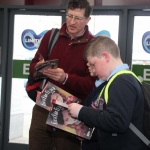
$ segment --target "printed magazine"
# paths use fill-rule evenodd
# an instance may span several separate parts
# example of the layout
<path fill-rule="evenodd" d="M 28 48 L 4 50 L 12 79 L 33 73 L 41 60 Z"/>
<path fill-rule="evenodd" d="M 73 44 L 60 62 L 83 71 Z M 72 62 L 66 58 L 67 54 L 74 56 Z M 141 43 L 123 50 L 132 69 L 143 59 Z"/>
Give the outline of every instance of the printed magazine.
<path fill-rule="evenodd" d="M 73 134 L 77 136 L 82 138 L 89 139 L 91 138 L 93 132 L 93 128 L 90 128 L 85 125 L 84 124 L 84 123 L 78 120 L 71 117 L 68 112 L 68 104 L 73 103 L 71 102 L 80 103 L 81 101 L 81 100 L 67 92 L 53 84 L 49 82 L 48 82 L 42 91 L 43 92 L 38 92 L 37 97 L 36 104 L 50 111 L 47 119 L 46 124 L 47 124 Z"/>
<path fill-rule="evenodd" d="M 43 89 L 42 92 L 38 92 L 36 100 L 36 104 L 50 111 L 53 105 L 53 104 L 55 100 L 55 103 L 63 102 L 61 103 L 64 107 L 68 107 L 67 103 L 68 104 L 73 102 L 78 103 L 82 102 L 81 101 L 81 100 L 71 94 L 60 88 L 50 82 L 48 82 Z"/>
<path fill-rule="evenodd" d="M 46 123 L 47 124 L 59 129 L 60 129 L 73 134 L 81 138 L 88 139 L 90 139 L 92 135 L 93 131 L 93 129 L 88 127 L 82 122 L 78 120 L 71 117 L 68 112 L 68 108 L 64 107 L 64 105 L 61 105 L 61 102 L 59 102 L 59 105 L 54 102 L 56 101 L 54 101 L 52 109 L 49 113 Z"/>

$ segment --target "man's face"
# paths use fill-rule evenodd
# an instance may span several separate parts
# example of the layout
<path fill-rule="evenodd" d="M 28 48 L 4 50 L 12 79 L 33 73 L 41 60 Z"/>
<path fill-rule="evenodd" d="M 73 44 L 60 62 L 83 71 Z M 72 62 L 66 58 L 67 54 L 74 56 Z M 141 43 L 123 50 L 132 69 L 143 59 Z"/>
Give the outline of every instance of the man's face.
<path fill-rule="evenodd" d="M 85 9 L 77 9 L 71 10 L 69 9 L 66 15 L 66 21 L 68 32 L 69 32 L 71 37 L 75 37 L 81 35 L 83 32 L 85 27 L 88 23 L 91 18 L 89 17 L 90 18 L 85 18 L 84 13 L 85 13 Z"/>

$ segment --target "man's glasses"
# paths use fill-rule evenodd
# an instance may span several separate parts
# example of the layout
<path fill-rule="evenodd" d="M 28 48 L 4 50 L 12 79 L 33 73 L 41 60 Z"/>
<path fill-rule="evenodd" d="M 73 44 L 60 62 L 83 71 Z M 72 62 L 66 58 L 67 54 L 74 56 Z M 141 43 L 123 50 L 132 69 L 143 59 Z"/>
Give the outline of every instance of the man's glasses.
<path fill-rule="evenodd" d="M 66 14 L 66 18 L 70 20 L 74 19 L 75 21 L 79 22 L 87 18 L 77 17 L 79 16 L 74 16 L 70 14 Z"/>

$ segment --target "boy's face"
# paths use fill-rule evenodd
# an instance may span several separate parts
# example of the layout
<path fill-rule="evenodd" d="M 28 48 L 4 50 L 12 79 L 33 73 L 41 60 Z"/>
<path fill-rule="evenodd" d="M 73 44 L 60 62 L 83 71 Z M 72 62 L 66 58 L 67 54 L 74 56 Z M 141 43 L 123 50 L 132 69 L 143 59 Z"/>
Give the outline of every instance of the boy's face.
<path fill-rule="evenodd" d="M 84 13 L 85 13 L 85 9 L 75 9 L 73 10 L 69 9 L 66 14 L 66 23 L 68 31 L 72 37 L 76 37 L 82 34 L 84 30 L 85 27 L 88 23 L 91 18 L 89 17 L 90 18 L 85 18 Z"/>
<path fill-rule="evenodd" d="M 107 81 L 106 72 L 107 68 L 106 64 L 106 60 L 104 56 L 99 57 L 93 56 L 89 56 L 87 57 L 88 63 L 91 67 L 91 71 L 92 73 L 97 75 L 99 79 L 101 79 L 105 81 L 106 79 Z"/>

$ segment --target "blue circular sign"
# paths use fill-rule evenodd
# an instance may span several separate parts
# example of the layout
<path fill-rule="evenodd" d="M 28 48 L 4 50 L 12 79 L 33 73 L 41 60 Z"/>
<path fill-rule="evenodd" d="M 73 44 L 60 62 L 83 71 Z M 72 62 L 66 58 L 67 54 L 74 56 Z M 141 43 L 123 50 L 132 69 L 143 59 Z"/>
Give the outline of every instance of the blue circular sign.
<path fill-rule="evenodd" d="M 142 39 L 142 44 L 143 48 L 145 51 L 146 52 L 150 54 L 150 31 L 148 31 L 144 33 Z"/>

